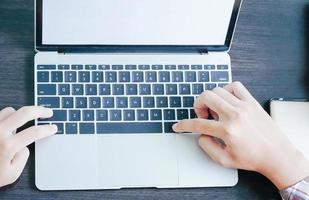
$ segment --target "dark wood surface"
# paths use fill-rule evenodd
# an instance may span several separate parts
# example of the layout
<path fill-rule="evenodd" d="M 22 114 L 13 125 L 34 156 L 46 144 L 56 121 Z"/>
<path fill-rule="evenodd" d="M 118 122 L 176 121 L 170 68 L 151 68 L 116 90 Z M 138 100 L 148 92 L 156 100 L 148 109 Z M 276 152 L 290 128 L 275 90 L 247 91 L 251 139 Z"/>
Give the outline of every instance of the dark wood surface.
<path fill-rule="evenodd" d="M 244 0 L 233 44 L 230 52 L 232 60 L 233 79 L 242 81 L 267 110 L 267 101 L 273 97 L 288 97 L 309 98 L 309 63 L 307 59 L 308 49 L 308 31 L 306 27 L 309 22 L 309 0 L 279 0 L 275 1 L 263 0 Z M 0 108 L 11 106 L 18 108 L 24 105 L 31 105 L 33 101 L 33 73 L 34 39 L 33 0 L 0 0 Z M 36 190 L 34 183 L 34 154 L 32 146 L 29 161 L 20 179 L 14 184 L 0 190 L 0 199 L 135 199 L 263 199 L 280 199 L 274 186 L 262 176 L 255 173 L 240 171 L 239 182 L 236 187 L 228 188 L 176 189 L 134 189 L 99 191 L 43 192 Z"/>

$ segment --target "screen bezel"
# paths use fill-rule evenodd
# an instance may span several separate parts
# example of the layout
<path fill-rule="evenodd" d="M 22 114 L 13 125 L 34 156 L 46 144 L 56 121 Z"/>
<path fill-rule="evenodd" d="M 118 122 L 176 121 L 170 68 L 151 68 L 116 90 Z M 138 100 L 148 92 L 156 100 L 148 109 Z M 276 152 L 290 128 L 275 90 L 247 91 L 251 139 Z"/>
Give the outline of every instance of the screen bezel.
<path fill-rule="evenodd" d="M 60 52 L 75 51 L 100 52 L 153 52 L 158 53 L 163 52 L 198 52 L 221 51 L 228 51 L 230 47 L 232 41 L 233 35 L 237 20 L 242 0 L 235 0 L 226 39 L 224 45 L 56 45 L 58 44 L 50 45 L 46 45 L 42 44 L 42 26 L 43 18 L 42 20 L 43 12 L 43 0 L 35 0 L 36 4 L 36 11 L 35 15 L 36 19 L 36 27 L 35 25 L 36 31 L 35 30 L 36 36 L 35 37 L 36 44 L 35 46 L 37 51 L 56 51 Z"/>

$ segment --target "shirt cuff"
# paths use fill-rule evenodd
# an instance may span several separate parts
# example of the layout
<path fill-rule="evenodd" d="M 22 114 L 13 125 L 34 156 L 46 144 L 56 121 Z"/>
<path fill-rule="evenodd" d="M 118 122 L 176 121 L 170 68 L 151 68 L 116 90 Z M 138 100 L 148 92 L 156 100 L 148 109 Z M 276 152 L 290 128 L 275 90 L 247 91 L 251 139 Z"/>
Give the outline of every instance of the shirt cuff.
<path fill-rule="evenodd" d="M 282 199 L 287 200 L 309 200 L 309 177 L 308 177 L 293 185 L 288 188 L 284 189 L 280 191 L 280 196 L 281 194 Z"/>

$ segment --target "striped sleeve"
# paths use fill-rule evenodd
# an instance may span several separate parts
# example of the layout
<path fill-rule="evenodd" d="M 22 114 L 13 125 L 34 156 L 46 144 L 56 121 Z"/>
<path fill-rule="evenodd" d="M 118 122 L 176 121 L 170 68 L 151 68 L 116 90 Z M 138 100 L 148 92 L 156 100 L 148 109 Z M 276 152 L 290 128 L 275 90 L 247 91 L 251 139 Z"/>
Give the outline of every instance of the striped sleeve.
<path fill-rule="evenodd" d="M 282 197 L 283 200 L 309 200 L 309 177 L 307 177 L 307 178 L 301 181 L 290 187 L 280 191 L 280 193 Z"/>

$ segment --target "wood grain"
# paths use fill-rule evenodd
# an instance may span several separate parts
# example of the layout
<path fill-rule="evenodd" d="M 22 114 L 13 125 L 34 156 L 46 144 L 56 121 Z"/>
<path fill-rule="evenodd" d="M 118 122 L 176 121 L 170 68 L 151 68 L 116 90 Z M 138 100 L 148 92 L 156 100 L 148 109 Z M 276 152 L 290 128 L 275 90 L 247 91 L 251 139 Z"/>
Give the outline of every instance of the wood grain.
<path fill-rule="evenodd" d="M 268 100 L 273 97 L 290 97 L 309 98 L 309 81 L 308 42 L 308 31 L 306 27 L 309 22 L 309 0 L 279 0 L 275 1 L 259 0 L 244 0 L 232 47 L 230 53 L 232 59 L 233 73 L 233 79 L 241 81 L 245 84 L 262 105 L 266 108 Z M 34 26 L 33 1 L 29 0 L 1 0 L 0 7 L 0 108 L 11 106 L 18 108 L 24 105 L 33 105 L 33 78 L 34 34 L 33 30 Z M 27 165 L 20 179 L 14 184 L 0 190 L 0 199 L 102 199 L 190 199 L 259 199 L 264 200 L 280 198 L 275 187 L 263 177 L 255 173 L 240 171 L 239 182 L 236 187 L 230 188 L 171 189 L 133 189 L 101 191 L 42 192 L 36 189 L 34 183 L 34 153 L 32 148 L 32 153 Z"/>

